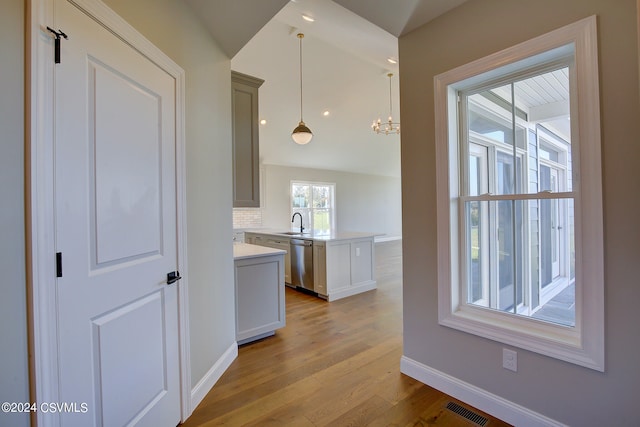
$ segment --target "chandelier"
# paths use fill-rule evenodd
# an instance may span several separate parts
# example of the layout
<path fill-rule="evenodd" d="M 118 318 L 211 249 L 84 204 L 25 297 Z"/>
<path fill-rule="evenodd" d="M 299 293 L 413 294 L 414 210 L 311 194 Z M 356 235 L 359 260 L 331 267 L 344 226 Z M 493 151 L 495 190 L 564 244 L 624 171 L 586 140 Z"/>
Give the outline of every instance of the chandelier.
<path fill-rule="evenodd" d="M 376 134 L 383 134 L 387 135 L 395 133 L 396 134 L 400 133 L 400 122 L 394 122 L 392 116 L 391 86 L 391 77 L 394 75 L 391 73 L 386 74 L 389 78 L 389 114 L 387 122 L 382 122 L 380 118 L 379 118 L 373 122 L 371 127 Z"/>

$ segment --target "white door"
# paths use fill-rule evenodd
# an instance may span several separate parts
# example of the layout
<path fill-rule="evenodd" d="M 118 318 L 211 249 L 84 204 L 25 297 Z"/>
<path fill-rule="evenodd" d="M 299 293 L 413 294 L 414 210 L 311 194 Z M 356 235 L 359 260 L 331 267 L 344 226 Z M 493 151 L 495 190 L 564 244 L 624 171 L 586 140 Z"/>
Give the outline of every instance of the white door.
<path fill-rule="evenodd" d="M 61 63 L 55 67 L 55 198 L 56 249 L 62 254 L 62 277 L 57 280 L 57 302 L 59 339 L 59 394 L 61 401 L 78 403 L 78 411 L 61 414 L 62 426 L 176 426 L 180 420 L 178 313 L 177 284 L 167 284 L 167 274 L 177 269 L 175 80 L 147 58 L 67 1 L 57 0 L 55 25 L 70 37 L 62 42 Z"/>

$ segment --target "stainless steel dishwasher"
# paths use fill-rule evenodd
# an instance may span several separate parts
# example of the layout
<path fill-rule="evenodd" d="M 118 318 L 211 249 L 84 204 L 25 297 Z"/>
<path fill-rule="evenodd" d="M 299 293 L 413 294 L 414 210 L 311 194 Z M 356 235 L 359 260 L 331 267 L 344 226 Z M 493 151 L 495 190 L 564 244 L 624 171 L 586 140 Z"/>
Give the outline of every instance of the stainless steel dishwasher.
<path fill-rule="evenodd" d="M 307 290 L 314 291 L 313 253 L 313 240 L 294 239 L 290 239 L 291 253 L 291 275 L 292 285 L 296 287 L 300 287 Z"/>

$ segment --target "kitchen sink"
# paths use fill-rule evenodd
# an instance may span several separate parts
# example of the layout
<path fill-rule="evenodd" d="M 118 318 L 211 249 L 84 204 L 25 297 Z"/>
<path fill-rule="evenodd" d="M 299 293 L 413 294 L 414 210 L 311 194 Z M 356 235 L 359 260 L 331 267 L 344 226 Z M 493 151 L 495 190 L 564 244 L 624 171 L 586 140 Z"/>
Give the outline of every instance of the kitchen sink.
<path fill-rule="evenodd" d="M 286 232 L 281 232 L 277 234 L 292 235 L 309 235 L 310 233 L 303 232 L 285 231 Z"/>

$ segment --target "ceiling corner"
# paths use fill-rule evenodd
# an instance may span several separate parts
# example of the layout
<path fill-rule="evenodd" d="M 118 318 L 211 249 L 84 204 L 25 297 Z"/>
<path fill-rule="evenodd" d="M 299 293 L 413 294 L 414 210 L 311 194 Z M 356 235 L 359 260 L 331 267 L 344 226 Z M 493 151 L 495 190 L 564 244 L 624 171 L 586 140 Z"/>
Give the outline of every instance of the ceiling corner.
<path fill-rule="evenodd" d="M 287 4 L 289 0 L 219 0 L 215 1 L 205 0 L 184 0 L 191 7 L 223 51 L 229 58 L 233 58 L 252 37 L 266 24 Z"/>

